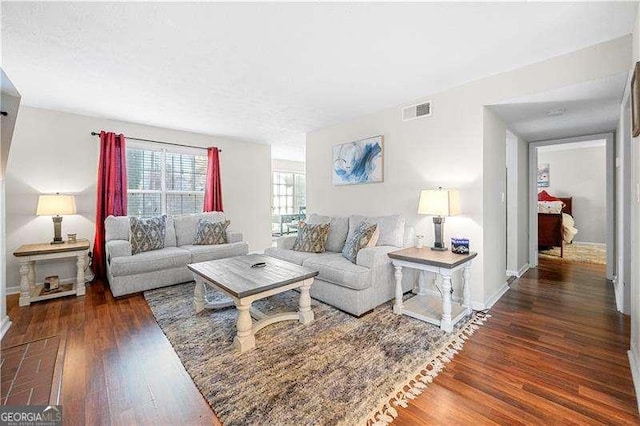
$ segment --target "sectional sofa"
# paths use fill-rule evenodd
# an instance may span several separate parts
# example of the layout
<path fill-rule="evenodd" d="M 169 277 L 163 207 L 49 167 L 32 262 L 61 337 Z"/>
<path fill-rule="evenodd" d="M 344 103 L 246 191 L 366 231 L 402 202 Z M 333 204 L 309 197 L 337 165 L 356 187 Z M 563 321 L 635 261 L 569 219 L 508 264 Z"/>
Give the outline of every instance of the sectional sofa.
<path fill-rule="evenodd" d="M 401 248 L 403 244 L 405 221 L 401 215 L 374 217 L 357 216 L 339 217 L 319 216 L 314 214 L 308 218 L 307 224 L 330 223 L 329 233 L 325 253 L 310 253 L 291 250 L 296 236 L 281 236 L 277 241 L 277 246 L 265 250 L 266 255 L 310 268 L 319 272 L 310 291 L 312 297 L 336 307 L 355 316 L 360 316 L 394 297 L 394 270 L 387 253 Z M 348 236 L 352 234 L 357 226 L 365 220 L 369 223 L 376 223 L 380 232 L 376 247 L 369 247 L 359 250 L 355 264 L 343 257 L 341 253 Z M 403 291 L 410 291 L 412 286 L 408 280 Z"/>
<path fill-rule="evenodd" d="M 242 240 L 242 233 L 227 231 L 228 244 L 210 245 L 193 245 L 198 222 L 202 218 L 213 222 L 226 220 L 222 212 L 211 212 L 190 215 L 167 216 L 165 240 L 164 248 L 140 253 L 132 255 L 131 246 L 129 241 L 130 223 L 128 216 L 117 217 L 109 216 L 105 221 L 107 276 L 113 295 L 119 296 L 194 280 L 192 275 L 186 264 L 248 254 L 248 244 Z"/>

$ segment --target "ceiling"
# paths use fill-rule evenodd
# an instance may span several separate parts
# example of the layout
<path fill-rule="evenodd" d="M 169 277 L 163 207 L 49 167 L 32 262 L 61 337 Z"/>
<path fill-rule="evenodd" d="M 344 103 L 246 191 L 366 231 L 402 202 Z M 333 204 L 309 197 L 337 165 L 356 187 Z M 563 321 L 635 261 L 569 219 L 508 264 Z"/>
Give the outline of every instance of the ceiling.
<path fill-rule="evenodd" d="M 2 64 L 20 91 L 25 105 L 73 112 L 264 143 L 273 144 L 273 158 L 304 160 L 305 133 L 362 115 L 407 102 L 470 81 L 549 58 L 632 33 L 637 2 L 560 3 L 224 3 L 176 3 L 2 2 Z"/>
<path fill-rule="evenodd" d="M 628 77 L 628 73 L 621 73 L 606 78 L 587 82 L 529 96 L 513 99 L 491 107 L 517 135 L 529 142 L 538 141 L 609 132 L 616 128 L 620 114 L 620 106 Z M 563 111 L 562 115 L 548 115 L 552 111 Z"/>

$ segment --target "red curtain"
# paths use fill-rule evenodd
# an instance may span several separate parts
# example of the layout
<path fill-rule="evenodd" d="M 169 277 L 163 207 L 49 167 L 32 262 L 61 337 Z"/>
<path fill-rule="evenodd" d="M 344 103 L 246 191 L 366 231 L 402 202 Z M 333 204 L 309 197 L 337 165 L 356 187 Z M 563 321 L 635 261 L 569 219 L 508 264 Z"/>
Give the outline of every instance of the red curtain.
<path fill-rule="evenodd" d="M 203 212 L 215 211 L 223 212 L 222 191 L 222 187 L 220 175 L 219 149 L 215 147 L 211 147 L 207 149 L 208 162 Z"/>
<path fill-rule="evenodd" d="M 93 253 L 93 267 L 96 277 L 102 278 L 106 277 L 105 248 L 105 236 L 104 221 L 108 215 L 123 216 L 127 215 L 127 185 L 125 139 L 124 135 L 111 132 L 100 131 L 100 152 L 97 182 L 97 197 L 94 246 Z"/>

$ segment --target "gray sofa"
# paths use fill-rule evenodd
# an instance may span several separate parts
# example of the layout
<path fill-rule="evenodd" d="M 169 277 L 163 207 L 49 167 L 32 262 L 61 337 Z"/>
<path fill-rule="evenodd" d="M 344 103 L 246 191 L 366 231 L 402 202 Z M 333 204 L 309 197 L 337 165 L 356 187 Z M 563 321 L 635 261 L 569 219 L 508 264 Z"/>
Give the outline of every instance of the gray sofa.
<path fill-rule="evenodd" d="M 376 217 L 355 216 L 345 217 L 335 217 L 314 215 L 308 217 L 307 224 L 330 223 L 329 233 L 326 245 L 326 252 L 320 254 L 294 251 L 292 249 L 296 236 L 281 236 L 277 241 L 277 246 L 265 250 L 266 255 L 310 268 L 320 272 L 310 290 L 312 297 L 338 308 L 355 316 L 360 316 L 370 311 L 377 306 L 394 298 L 395 281 L 393 268 L 387 253 L 401 248 L 403 243 L 405 219 L 399 215 Z M 364 220 L 370 223 L 376 223 L 381 234 L 376 246 L 362 249 L 358 252 L 356 265 L 342 256 L 341 252 L 348 236 L 352 234 L 357 226 Z M 405 291 L 411 290 L 411 283 L 407 281 L 403 286 Z"/>
<path fill-rule="evenodd" d="M 192 274 L 187 268 L 187 264 L 248 254 L 248 244 L 242 240 L 242 233 L 227 231 L 228 244 L 212 245 L 193 245 L 199 218 L 204 218 L 210 221 L 225 221 L 224 214 L 219 212 L 211 212 L 189 215 L 167 216 L 165 242 L 165 248 L 139 253 L 132 256 L 131 245 L 129 241 L 130 225 L 128 216 L 116 217 L 110 216 L 105 219 L 105 228 L 107 276 L 113 295 L 119 296 L 194 280 Z"/>

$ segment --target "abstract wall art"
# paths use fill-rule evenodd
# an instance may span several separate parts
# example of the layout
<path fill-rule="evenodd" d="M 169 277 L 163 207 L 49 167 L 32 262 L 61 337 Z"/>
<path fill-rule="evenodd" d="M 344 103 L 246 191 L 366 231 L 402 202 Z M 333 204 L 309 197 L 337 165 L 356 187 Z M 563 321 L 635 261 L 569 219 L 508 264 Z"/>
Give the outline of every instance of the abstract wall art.
<path fill-rule="evenodd" d="M 383 182 L 383 135 L 373 137 L 335 146 L 333 148 L 333 166 L 332 179 L 334 185 L 346 185 Z"/>
<path fill-rule="evenodd" d="M 549 187 L 550 183 L 549 172 L 549 166 L 548 162 L 543 164 L 538 164 L 537 175 L 537 186 L 540 187 Z"/>

